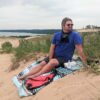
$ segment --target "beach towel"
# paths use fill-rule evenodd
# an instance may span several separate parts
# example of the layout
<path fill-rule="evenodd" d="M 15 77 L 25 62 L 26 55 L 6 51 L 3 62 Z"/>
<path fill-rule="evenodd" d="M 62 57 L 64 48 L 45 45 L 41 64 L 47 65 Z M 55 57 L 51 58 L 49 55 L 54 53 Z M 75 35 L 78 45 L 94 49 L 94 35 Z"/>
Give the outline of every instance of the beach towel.
<path fill-rule="evenodd" d="M 34 88 L 30 90 L 25 86 L 25 84 L 26 80 L 19 81 L 17 77 L 21 76 L 27 73 L 31 70 L 32 67 L 36 67 L 36 65 L 37 65 L 41 62 L 35 61 L 30 65 L 28 66 L 23 70 L 19 73 L 17 74 L 19 75 L 13 76 L 12 81 L 13 83 L 16 87 L 18 91 L 19 96 L 22 97 L 33 95 L 35 94 L 40 90 L 46 86 L 47 85 L 43 85 L 36 87 L 38 88 Z M 79 59 L 75 61 L 74 60 L 75 63 L 72 62 L 74 61 L 68 62 L 68 66 L 66 67 L 62 67 L 62 66 L 55 69 L 54 73 L 56 73 L 53 78 L 51 82 L 54 81 L 58 80 L 60 78 L 64 77 L 66 75 L 70 74 L 75 71 L 78 70 L 83 66 L 81 61 Z M 44 76 L 48 75 L 52 73 L 52 71 L 49 72 L 42 75 L 41 76 L 41 77 Z"/>

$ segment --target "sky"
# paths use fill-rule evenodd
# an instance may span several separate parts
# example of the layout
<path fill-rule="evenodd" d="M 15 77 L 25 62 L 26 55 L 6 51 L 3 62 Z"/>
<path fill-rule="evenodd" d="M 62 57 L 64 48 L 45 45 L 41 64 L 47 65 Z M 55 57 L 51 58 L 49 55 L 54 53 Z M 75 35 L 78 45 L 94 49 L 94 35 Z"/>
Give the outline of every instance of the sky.
<path fill-rule="evenodd" d="M 61 28 L 61 22 L 64 17 L 68 17 L 72 19 L 74 24 L 74 28 L 78 29 L 81 28 L 85 27 L 85 26 L 90 24 L 91 25 L 96 25 L 100 26 L 100 20 L 99 22 L 100 16 L 100 10 L 99 12 L 100 6 L 100 0 L 0 0 L 0 29 L 53 29 L 51 28 L 56 29 Z"/>

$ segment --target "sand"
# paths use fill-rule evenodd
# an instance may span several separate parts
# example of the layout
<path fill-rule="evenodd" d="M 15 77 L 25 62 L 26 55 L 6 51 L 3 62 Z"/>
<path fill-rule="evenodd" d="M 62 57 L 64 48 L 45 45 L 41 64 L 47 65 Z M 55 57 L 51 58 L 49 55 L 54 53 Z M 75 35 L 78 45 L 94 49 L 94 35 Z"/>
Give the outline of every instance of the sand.
<path fill-rule="evenodd" d="M 12 64 L 11 59 L 12 61 L 13 55 L 11 54 L 0 54 L 0 100 L 100 100 L 100 75 L 97 75 L 89 73 L 86 71 L 79 71 L 72 74 L 68 75 L 63 78 L 51 83 L 51 84 L 47 86 L 40 91 L 34 96 L 32 96 L 21 98 L 18 95 L 16 87 L 13 85 L 11 80 L 14 75 L 15 75 L 28 65 L 32 63 L 34 61 L 31 61 L 24 63 L 17 69 L 11 72 L 9 72 L 7 71 L 11 64 Z"/>

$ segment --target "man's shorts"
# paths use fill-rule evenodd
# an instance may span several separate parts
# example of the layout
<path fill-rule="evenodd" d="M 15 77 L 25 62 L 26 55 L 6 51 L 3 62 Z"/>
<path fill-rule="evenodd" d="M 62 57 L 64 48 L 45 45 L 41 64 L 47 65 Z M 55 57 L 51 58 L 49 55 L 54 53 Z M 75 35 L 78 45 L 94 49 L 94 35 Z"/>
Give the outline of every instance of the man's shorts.
<path fill-rule="evenodd" d="M 60 67 L 60 66 L 64 67 L 64 63 L 67 62 L 65 60 L 61 58 L 55 58 L 53 59 L 57 59 L 57 60 L 59 63 L 60 64 L 56 67 Z M 47 64 L 49 61 L 49 57 L 45 57 L 47 58 L 44 58 L 43 62 L 44 60 Z"/>

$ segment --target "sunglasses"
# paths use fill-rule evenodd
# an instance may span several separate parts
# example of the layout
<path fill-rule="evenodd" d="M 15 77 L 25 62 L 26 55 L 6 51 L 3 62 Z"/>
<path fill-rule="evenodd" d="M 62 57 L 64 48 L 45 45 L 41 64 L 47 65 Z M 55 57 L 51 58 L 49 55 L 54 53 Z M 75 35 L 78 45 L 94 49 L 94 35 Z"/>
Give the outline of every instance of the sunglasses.
<path fill-rule="evenodd" d="M 67 24 L 67 26 L 73 26 L 73 24 Z"/>

